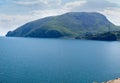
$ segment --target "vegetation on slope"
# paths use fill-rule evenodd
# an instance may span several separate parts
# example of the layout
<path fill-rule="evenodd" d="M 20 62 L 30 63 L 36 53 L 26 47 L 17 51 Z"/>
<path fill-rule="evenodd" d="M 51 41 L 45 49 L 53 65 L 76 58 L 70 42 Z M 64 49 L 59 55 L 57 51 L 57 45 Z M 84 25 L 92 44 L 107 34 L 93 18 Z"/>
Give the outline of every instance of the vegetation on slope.
<path fill-rule="evenodd" d="M 100 33 L 104 33 L 109 31 L 109 29 L 112 31 L 118 31 L 119 29 L 118 27 L 113 24 L 103 15 L 102 14 L 93 12 L 94 13 L 80 12 L 71 12 L 69 13 L 63 14 L 63 15 L 48 17 L 41 19 L 30 22 L 20 27 L 13 31 L 9 31 L 6 35 L 6 36 L 21 37 L 30 37 L 47 38 L 59 38 L 63 37 L 74 38 L 78 39 L 82 38 L 91 39 L 88 37 L 85 37 L 85 35 L 88 36 L 87 35 L 89 36 Z M 102 36 L 107 34 L 102 34 L 100 35 L 95 36 L 97 37 Z M 92 33 L 90 34 L 86 34 L 87 33 Z M 99 39 L 103 39 L 105 38 L 101 38 Z M 93 39 L 95 39 L 94 37 Z"/>

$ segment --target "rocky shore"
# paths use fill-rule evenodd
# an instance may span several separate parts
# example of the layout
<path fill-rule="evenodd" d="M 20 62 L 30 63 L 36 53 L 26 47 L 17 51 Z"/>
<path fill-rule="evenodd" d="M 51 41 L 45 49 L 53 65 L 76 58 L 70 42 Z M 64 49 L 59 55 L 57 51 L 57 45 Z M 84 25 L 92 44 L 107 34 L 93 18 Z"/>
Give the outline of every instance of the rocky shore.
<path fill-rule="evenodd" d="M 120 83 L 120 78 L 116 78 L 118 79 L 107 81 L 109 82 L 104 82 L 107 83 Z"/>
<path fill-rule="evenodd" d="M 115 80 L 111 80 L 107 82 L 101 82 L 104 83 L 120 83 L 120 78 L 116 78 Z M 100 83 L 98 82 L 92 82 L 95 83 Z"/>

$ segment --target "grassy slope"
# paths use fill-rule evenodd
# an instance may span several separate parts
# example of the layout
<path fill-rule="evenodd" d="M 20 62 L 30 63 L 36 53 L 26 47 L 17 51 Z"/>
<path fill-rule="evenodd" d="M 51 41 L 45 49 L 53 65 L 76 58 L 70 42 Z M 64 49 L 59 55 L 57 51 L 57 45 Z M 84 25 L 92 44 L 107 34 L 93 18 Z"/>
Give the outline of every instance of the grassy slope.
<path fill-rule="evenodd" d="M 97 13 L 93 13 L 79 12 L 69 12 L 71 13 L 67 13 L 62 15 L 50 17 L 45 18 L 41 19 L 31 22 L 28 23 L 20 27 L 14 31 L 13 32 L 9 32 L 7 35 L 7 36 L 11 36 L 26 37 L 49 37 L 49 35 L 54 37 L 56 37 L 52 35 L 56 35 L 58 37 L 76 37 L 81 36 L 87 32 L 95 33 L 99 32 L 100 33 L 107 32 L 108 30 L 108 28 L 109 26 L 112 31 L 117 30 L 118 30 L 118 27 L 114 25 L 106 19 L 106 17 L 101 14 Z"/>

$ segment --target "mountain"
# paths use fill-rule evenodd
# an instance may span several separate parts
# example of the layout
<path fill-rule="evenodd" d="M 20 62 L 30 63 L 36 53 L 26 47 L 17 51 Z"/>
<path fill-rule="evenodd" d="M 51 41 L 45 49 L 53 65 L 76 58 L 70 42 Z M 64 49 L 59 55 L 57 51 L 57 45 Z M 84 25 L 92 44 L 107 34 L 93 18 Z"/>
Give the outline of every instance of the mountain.
<path fill-rule="evenodd" d="M 116 26 L 109 21 L 105 16 L 99 13 L 93 12 L 69 12 L 71 13 L 66 13 L 62 15 L 56 16 L 47 17 L 45 18 L 36 20 L 28 23 L 20 27 L 13 31 L 9 31 L 6 35 L 6 36 L 15 37 L 30 37 L 47 38 L 62 38 L 60 37 L 74 38 L 78 37 L 80 38 L 85 37 L 83 36 L 87 33 L 89 33 L 93 34 L 106 32 L 111 31 L 115 31 L 119 30 L 118 26 Z"/>

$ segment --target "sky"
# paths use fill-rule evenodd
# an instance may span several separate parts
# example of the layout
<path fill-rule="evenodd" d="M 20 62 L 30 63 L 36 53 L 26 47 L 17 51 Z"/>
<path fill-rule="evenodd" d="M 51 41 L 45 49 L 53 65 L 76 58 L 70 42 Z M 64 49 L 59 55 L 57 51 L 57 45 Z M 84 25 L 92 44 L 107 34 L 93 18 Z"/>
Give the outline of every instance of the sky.
<path fill-rule="evenodd" d="M 38 19 L 43 18 L 49 16 L 54 16 L 66 13 L 67 12 L 98 12 L 103 14 L 113 23 L 118 26 L 120 26 L 120 0 L 0 0 L 0 35 L 4 36 L 7 32 L 11 30 L 11 31 L 23 25 L 28 22 Z"/>

